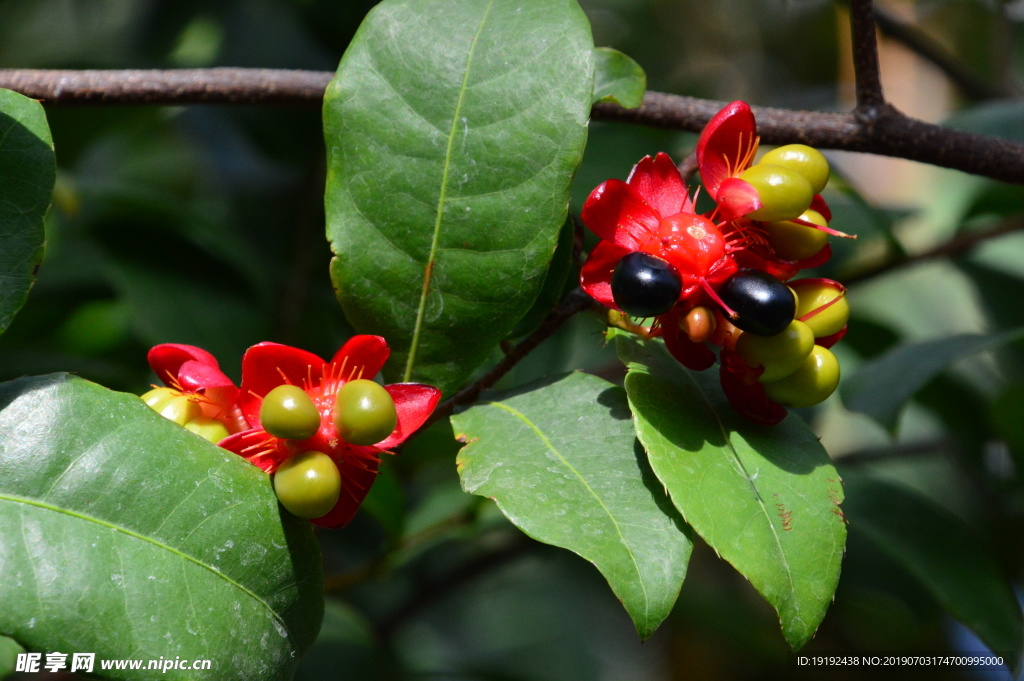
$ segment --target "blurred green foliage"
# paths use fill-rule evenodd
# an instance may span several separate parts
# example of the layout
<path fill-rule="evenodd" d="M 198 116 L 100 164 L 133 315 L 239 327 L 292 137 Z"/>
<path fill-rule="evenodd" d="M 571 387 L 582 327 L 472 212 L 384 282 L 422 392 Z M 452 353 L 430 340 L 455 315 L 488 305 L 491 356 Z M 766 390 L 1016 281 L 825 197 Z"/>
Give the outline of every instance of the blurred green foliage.
<path fill-rule="evenodd" d="M 330 289 L 323 211 L 324 153 L 320 112 L 316 107 L 48 108 L 59 164 L 58 188 L 47 221 L 47 253 L 29 301 L 0 340 L 0 379 L 67 369 L 116 389 L 142 392 L 151 381 L 144 353 L 155 342 L 188 342 L 212 351 L 236 380 L 242 351 L 255 341 L 276 340 L 329 356 L 351 332 Z M 736 572 L 699 541 L 679 601 L 665 625 L 642 647 L 628 618 L 595 568 L 572 554 L 528 541 L 487 502 L 459 490 L 450 425 L 440 423 L 389 462 L 357 520 L 342 531 L 320 532 L 329 587 L 327 615 L 321 637 L 297 678 L 497 680 L 867 678 L 865 673 L 792 667 L 774 612 Z M 840 469 L 889 485 L 958 516 L 1006 580 L 1019 585 L 1024 567 L 1024 347 L 1019 344 L 963 361 L 925 385 L 901 416 L 894 433 L 843 410 L 839 398 L 806 413 Z M 218 66 L 333 69 L 371 2 L 365 0 L 6 0 L 0 3 L 0 67 L 127 68 Z M 830 110 L 841 108 L 841 9 L 830 0 L 584 0 L 597 43 L 624 51 L 644 66 L 651 89 L 767 105 Z M 1010 235 L 959 258 L 895 271 L 853 286 L 851 331 L 840 348 L 846 374 L 901 342 L 971 331 L 998 332 L 1024 323 L 1024 237 Z M 835 601 L 807 652 L 941 651 L 964 645 L 954 621 L 894 551 L 883 551 L 853 525 Z M 837 228 L 862 237 L 839 245 L 824 275 L 839 277 L 904 253 L 908 222 L 934 240 L 1024 215 L 1024 193 L 1019 189 L 943 171 L 921 185 L 917 212 L 866 203 L 852 181 L 835 180 L 828 190 Z M 987 79 L 1018 86 L 1024 16 L 1017 4 L 973 0 L 922 0 L 910 6 L 920 23 Z M 572 209 L 604 178 L 625 177 L 640 155 L 665 150 L 680 159 L 694 145 L 693 135 L 595 123 L 574 187 Z M 579 367 L 620 383 L 625 371 L 600 339 L 601 321 L 581 314 L 506 377 L 500 387 L 511 388 L 550 374 Z M 1024 140 L 1019 103 L 959 103 L 952 125 Z M 871 678 L 970 678 L 954 669 L 871 671 Z"/>

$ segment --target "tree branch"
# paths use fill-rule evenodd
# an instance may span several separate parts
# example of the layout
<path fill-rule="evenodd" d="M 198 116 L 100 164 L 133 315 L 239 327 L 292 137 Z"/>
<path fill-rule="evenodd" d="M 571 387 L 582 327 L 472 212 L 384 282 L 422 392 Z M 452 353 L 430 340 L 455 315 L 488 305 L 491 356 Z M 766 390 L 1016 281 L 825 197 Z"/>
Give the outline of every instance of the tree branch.
<path fill-rule="evenodd" d="M 210 69 L 151 71 L 65 71 L 0 69 L 0 85 L 52 104 L 150 104 L 173 105 L 205 103 L 260 104 L 306 104 L 320 107 L 325 88 L 334 74 L 323 72 L 230 68 Z M 871 153 L 923 162 L 1004 181 L 1024 184 L 1024 144 L 946 128 L 907 117 L 889 105 L 882 105 L 873 120 L 862 111 L 855 114 L 825 113 L 754 107 L 762 142 L 769 144 L 802 143 L 821 148 Z M 641 107 L 628 110 L 611 103 L 595 104 L 591 116 L 596 120 L 617 121 L 668 129 L 698 132 L 725 103 L 648 91 Z"/>
<path fill-rule="evenodd" d="M 943 46 L 915 25 L 903 21 L 876 6 L 873 11 L 875 20 L 880 31 L 889 38 L 897 41 L 916 54 L 931 63 L 944 73 L 968 98 L 978 101 L 990 99 L 1011 97 L 1015 94 L 991 84 L 961 62 Z"/>
<path fill-rule="evenodd" d="M 594 300 L 581 289 L 577 288 L 568 294 L 549 314 L 536 330 L 508 351 L 503 359 L 484 376 L 440 404 L 416 434 L 422 432 L 436 421 L 450 416 L 456 406 L 474 402 L 482 391 L 491 387 L 539 345 L 557 331 L 562 325 L 576 314 L 585 310 L 596 304 Z"/>
<path fill-rule="evenodd" d="M 876 26 L 872 6 L 872 0 L 850 0 L 850 16 L 852 36 L 852 47 L 856 86 L 856 112 L 868 120 L 873 119 L 885 104 L 881 81 L 878 55 Z"/>
<path fill-rule="evenodd" d="M 884 263 L 876 267 L 859 272 L 849 277 L 844 278 L 844 283 L 848 285 L 860 282 L 905 266 L 945 257 L 953 257 L 964 254 L 985 241 L 1012 233 L 1024 229 L 1024 216 L 1017 216 L 1005 220 L 990 228 L 967 232 L 950 240 L 945 243 L 924 252 Z"/>

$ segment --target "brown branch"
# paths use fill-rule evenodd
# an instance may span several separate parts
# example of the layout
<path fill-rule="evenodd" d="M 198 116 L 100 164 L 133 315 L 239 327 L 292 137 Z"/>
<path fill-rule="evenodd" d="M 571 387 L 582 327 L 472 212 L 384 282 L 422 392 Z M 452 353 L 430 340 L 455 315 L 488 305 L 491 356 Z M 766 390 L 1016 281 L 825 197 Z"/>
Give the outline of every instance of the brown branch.
<path fill-rule="evenodd" d="M 872 6 L 872 0 L 850 0 L 850 20 L 851 24 L 853 59 L 855 71 L 856 91 L 856 112 L 868 120 L 873 119 L 885 104 L 881 81 L 877 45 L 877 32 Z"/>
<path fill-rule="evenodd" d="M 175 104 L 218 103 L 252 104 L 283 103 L 321 105 L 325 88 L 333 75 L 329 72 L 289 71 L 260 69 L 224 68 L 170 71 L 64 71 L 0 69 L 0 86 L 55 104 Z M 855 115 L 754 107 L 761 139 L 766 144 L 804 143 L 821 148 L 854 151 L 909 159 L 1005 181 L 1024 184 L 1024 145 L 1007 140 L 949 129 L 907 117 L 889 105 L 881 105 L 873 119 L 862 111 Z M 668 129 L 698 132 L 725 103 L 648 91 L 641 107 L 628 110 L 612 103 L 596 103 L 591 114 L 595 120 L 618 121 Z"/>
<path fill-rule="evenodd" d="M 685 182 L 689 182 L 692 177 L 699 169 L 697 159 L 696 149 L 694 149 L 677 165 L 678 169 L 684 181 Z"/>
<path fill-rule="evenodd" d="M 566 295 L 549 314 L 537 329 L 522 341 L 514 346 L 499 363 L 484 376 L 440 404 L 413 437 L 422 432 L 436 421 L 449 416 L 457 406 L 475 401 L 482 391 L 492 387 L 517 364 L 572 317 L 596 304 L 594 300 L 579 287 Z"/>
<path fill-rule="evenodd" d="M 916 54 L 931 63 L 944 73 L 968 98 L 979 101 L 989 99 L 1013 97 L 1014 93 L 991 84 L 959 60 L 942 45 L 919 28 L 892 15 L 878 7 L 874 7 L 874 17 L 878 27 L 883 34 L 892 39 L 897 41 Z"/>
<path fill-rule="evenodd" d="M 0 69 L 0 86 L 51 104 L 153 104 L 168 105 L 225 103 L 266 104 L 303 104 L 320 106 L 327 86 L 334 74 L 330 72 L 236 68 L 212 68 L 206 69 L 154 70 L 82 70 Z"/>
<path fill-rule="evenodd" d="M 956 237 L 945 243 L 921 253 L 890 261 L 869 269 L 858 272 L 851 276 L 844 279 L 844 283 L 848 285 L 866 280 L 902 267 L 941 258 L 958 256 L 966 253 L 982 242 L 1024 229 L 1024 216 L 1016 216 L 1000 222 L 991 228 L 968 232 Z"/>

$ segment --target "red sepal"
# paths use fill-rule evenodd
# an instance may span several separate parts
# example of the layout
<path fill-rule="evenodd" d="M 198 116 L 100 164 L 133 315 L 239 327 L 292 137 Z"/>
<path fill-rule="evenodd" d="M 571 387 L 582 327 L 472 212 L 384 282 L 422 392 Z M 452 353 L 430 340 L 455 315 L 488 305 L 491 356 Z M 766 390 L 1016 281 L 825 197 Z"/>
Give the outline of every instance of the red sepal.
<path fill-rule="evenodd" d="M 441 391 L 433 386 L 410 383 L 385 385 L 385 390 L 389 393 L 394 401 L 398 418 L 397 424 L 393 433 L 383 441 L 374 446 L 380 449 L 388 449 L 401 443 L 419 428 L 433 412 L 441 396 Z"/>
<path fill-rule="evenodd" d="M 706 343 L 694 343 L 680 327 L 679 322 L 682 312 L 679 306 L 660 316 L 661 332 L 667 349 L 674 358 L 686 367 L 692 370 L 700 371 L 711 367 L 715 361 L 715 356 Z"/>
<path fill-rule="evenodd" d="M 786 408 L 768 398 L 758 378 L 763 371 L 760 367 L 756 369 L 749 367 L 736 352 L 722 349 L 721 357 L 720 380 L 726 396 L 733 407 L 742 417 L 754 423 L 767 426 L 774 426 L 787 417 Z"/>
<path fill-rule="evenodd" d="M 219 368 L 219 364 L 213 355 L 198 347 L 181 344 L 160 344 L 150 349 L 147 356 L 150 366 L 159 379 L 167 385 L 188 392 L 194 392 L 207 387 L 234 387 L 233 383 Z"/>
<path fill-rule="evenodd" d="M 688 189 L 677 167 L 668 155 L 663 152 L 658 152 L 655 157 L 645 156 L 635 165 L 626 182 L 641 198 L 664 218 L 683 212 L 693 213 L 693 205 L 688 194 Z"/>
<path fill-rule="evenodd" d="M 731 177 L 722 181 L 715 199 L 719 205 L 715 215 L 717 220 L 726 222 L 740 218 L 762 207 L 763 204 L 756 189 L 749 183 L 737 177 Z"/>
<path fill-rule="evenodd" d="M 843 328 L 834 334 L 827 336 L 815 339 L 815 344 L 827 349 L 831 348 L 843 338 L 846 334 L 848 329 L 848 325 L 844 325 Z"/>
<path fill-rule="evenodd" d="M 598 242 L 581 268 L 580 279 L 581 286 L 585 292 L 604 306 L 613 309 L 619 309 L 614 301 L 611 289 L 611 282 L 614 270 L 620 259 L 630 251 L 607 241 L 602 240 Z"/>
<path fill-rule="evenodd" d="M 712 197 L 717 201 L 719 187 L 726 178 L 737 176 L 750 165 L 756 145 L 756 124 L 754 116 L 750 108 L 745 102 L 735 101 L 722 108 L 709 122 L 701 133 L 696 149 L 697 159 L 702 181 Z"/>
<path fill-rule="evenodd" d="M 828 205 L 824 198 L 819 193 L 813 197 L 810 207 L 808 208 L 817 212 L 823 216 L 827 222 L 832 222 L 832 214 Z"/>
<path fill-rule="evenodd" d="M 631 250 L 638 250 L 639 244 L 657 233 L 661 217 L 645 200 L 626 183 L 616 179 L 606 181 L 593 190 L 585 203 L 581 213 L 582 221 L 600 238 Z"/>
<path fill-rule="evenodd" d="M 795 263 L 795 265 L 799 270 L 816 268 L 827 262 L 832 256 L 831 244 L 826 243 L 824 247 L 816 254 L 810 257 Z"/>

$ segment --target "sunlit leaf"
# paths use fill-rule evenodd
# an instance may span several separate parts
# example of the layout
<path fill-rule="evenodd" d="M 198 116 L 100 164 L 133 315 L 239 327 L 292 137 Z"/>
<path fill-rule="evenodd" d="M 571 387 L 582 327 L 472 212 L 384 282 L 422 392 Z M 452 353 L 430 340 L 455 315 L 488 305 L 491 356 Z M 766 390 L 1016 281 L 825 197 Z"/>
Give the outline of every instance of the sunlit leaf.
<path fill-rule="evenodd" d="M 673 359 L 659 341 L 637 341 L 624 334 L 618 334 L 615 342 L 621 358 L 627 365 L 626 387 L 638 437 L 646 449 L 652 468 L 686 521 L 702 538 L 749 580 L 778 612 L 785 638 L 794 649 L 803 646 L 814 633 L 830 603 L 838 581 L 846 531 L 839 505 L 844 495 L 839 477 L 817 438 L 795 413 L 775 427 L 758 426 L 745 421 L 728 403 L 720 387 L 717 371 L 689 372 Z"/>
<path fill-rule="evenodd" d="M 915 493 L 845 469 L 843 475 L 847 493 L 844 509 L 852 531 L 862 533 L 919 580 L 947 611 L 975 632 L 991 650 L 1012 654 L 1011 663 L 1020 655 L 1023 640 L 1021 609 L 1013 590 L 988 550 L 966 525 L 954 515 Z"/>
<path fill-rule="evenodd" d="M 39 102 L 8 90 L 0 89 L 0 332 L 6 329 L 17 311 L 24 303 L 42 257 L 44 237 L 43 218 L 50 203 L 56 176 L 54 150 L 44 110 Z"/>
<path fill-rule="evenodd" d="M 486 359 L 492 348 L 510 333 L 536 299 L 566 216 L 569 186 L 585 145 L 593 72 L 593 53 L 588 21 L 574 0 L 522 4 L 480 0 L 386 0 L 373 9 L 348 48 L 324 101 L 324 125 L 329 157 L 326 202 L 329 239 L 336 254 L 331 271 L 346 316 L 358 331 L 386 336 L 394 352 L 384 375 L 394 379 L 426 381 L 450 392 Z"/>
<path fill-rule="evenodd" d="M 632 618 L 641 637 L 649 637 L 671 610 L 684 578 L 692 544 L 685 527 L 655 479 L 635 438 L 624 390 L 598 377 L 575 372 L 559 378 L 551 378 L 517 391 L 488 395 L 484 401 L 451 418 L 457 435 L 467 443 L 457 460 L 463 486 L 469 492 L 493 498 L 511 521 L 535 539 L 574 551 L 597 566 Z"/>
<path fill-rule="evenodd" d="M 1004 345 L 1024 337 L 1024 328 L 994 335 L 962 334 L 916 343 L 904 344 L 864 364 L 851 376 L 843 380 L 840 389 L 845 407 L 850 410 L 867 414 L 891 430 L 895 426 L 903 405 L 930 380 L 946 369 L 956 360 Z"/>
<path fill-rule="evenodd" d="M 641 66 L 628 55 L 609 47 L 595 48 L 595 68 L 593 102 L 611 102 L 619 104 L 626 108 L 636 108 L 642 105 L 647 82 L 646 74 Z"/>
<path fill-rule="evenodd" d="M 0 557 L 4 578 L 0 583 L 0 629 L 31 650 L 95 652 L 98 659 L 210 658 L 217 679 L 290 679 L 300 656 L 314 641 L 321 621 L 323 584 L 319 550 L 308 522 L 292 516 L 279 507 L 268 476 L 239 457 L 209 443 L 156 414 L 135 396 L 112 392 L 81 379 L 58 374 L 0 385 Z M 163 678 L 160 672 L 123 670 L 103 673 L 123 679 Z"/>

